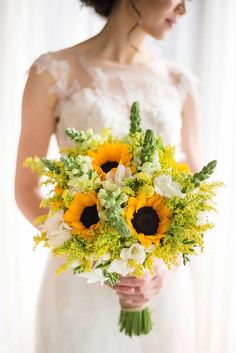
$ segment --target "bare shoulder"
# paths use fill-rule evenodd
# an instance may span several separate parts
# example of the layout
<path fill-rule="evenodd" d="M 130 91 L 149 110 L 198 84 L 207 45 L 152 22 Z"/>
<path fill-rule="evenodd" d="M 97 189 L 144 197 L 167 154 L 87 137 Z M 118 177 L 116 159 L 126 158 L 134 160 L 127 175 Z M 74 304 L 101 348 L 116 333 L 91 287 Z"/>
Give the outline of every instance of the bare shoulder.
<path fill-rule="evenodd" d="M 86 50 L 88 40 L 83 42 L 82 42 L 69 47 L 63 48 L 59 50 L 55 51 L 50 51 L 41 55 L 49 55 L 52 60 L 59 61 L 63 62 L 64 61 L 68 62 L 72 67 L 78 64 L 78 58 L 79 54 L 85 52 Z"/>

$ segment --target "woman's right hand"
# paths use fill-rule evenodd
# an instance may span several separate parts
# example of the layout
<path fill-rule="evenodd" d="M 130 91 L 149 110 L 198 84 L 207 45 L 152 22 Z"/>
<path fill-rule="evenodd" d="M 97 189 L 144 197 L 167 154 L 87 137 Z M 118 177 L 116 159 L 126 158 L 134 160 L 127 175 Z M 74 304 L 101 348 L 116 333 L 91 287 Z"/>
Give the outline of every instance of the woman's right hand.
<path fill-rule="evenodd" d="M 145 273 L 144 277 L 140 279 L 133 276 L 120 277 L 119 283 L 113 287 L 121 301 L 126 304 L 130 307 L 138 307 L 143 305 L 151 301 L 154 296 L 159 293 L 162 288 L 164 284 L 166 284 L 175 270 L 179 268 L 180 264 L 180 259 L 179 257 L 178 266 L 170 270 L 161 259 L 154 259 L 154 276 L 149 276 L 151 274 Z"/>
<path fill-rule="evenodd" d="M 143 305 L 149 302 L 153 297 L 156 294 L 161 290 L 163 284 L 163 280 L 162 275 L 156 274 L 152 277 L 146 274 L 143 278 L 139 279 L 139 278 L 132 277 L 126 276 L 128 277 L 121 277 L 120 281 L 114 288 L 120 300 L 130 307 L 138 307 Z"/>

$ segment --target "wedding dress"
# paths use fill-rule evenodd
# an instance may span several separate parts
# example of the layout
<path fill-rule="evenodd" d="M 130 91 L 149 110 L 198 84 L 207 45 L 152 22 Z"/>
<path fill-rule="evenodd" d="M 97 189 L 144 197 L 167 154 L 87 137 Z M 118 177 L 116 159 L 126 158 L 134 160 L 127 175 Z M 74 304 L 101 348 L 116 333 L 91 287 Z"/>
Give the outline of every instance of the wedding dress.
<path fill-rule="evenodd" d="M 96 283 L 88 285 L 85 280 L 68 271 L 59 276 L 54 275 L 61 262 L 60 258 L 48 257 L 39 297 L 37 312 L 37 353 L 196 353 L 195 301 L 190 267 L 182 265 L 173 270 L 158 294 L 153 299 L 151 305 L 154 326 L 152 332 L 146 336 L 130 338 L 119 332 L 117 324 L 120 310 L 118 298 L 114 290 Z M 177 156 L 180 160 L 185 158 L 181 146 L 181 111 L 184 101 L 191 90 L 191 85 L 198 80 L 195 76 L 179 66 L 153 59 L 144 64 L 124 65 L 101 59 L 89 58 L 82 54 L 67 57 L 61 52 L 48 52 L 40 56 L 33 64 L 38 75 L 45 74 L 50 76 L 53 82 L 48 92 L 60 96 L 55 111 L 57 144 L 61 147 L 71 144 L 63 131 L 68 127 L 73 127 L 79 130 L 92 129 L 99 133 L 103 127 L 112 127 L 114 134 L 118 136 L 128 133 L 129 128 L 129 111 L 133 101 L 140 101 L 143 129 L 150 128 L 161 134 L 165 143 L 170 143 L 176 146 Z"/>

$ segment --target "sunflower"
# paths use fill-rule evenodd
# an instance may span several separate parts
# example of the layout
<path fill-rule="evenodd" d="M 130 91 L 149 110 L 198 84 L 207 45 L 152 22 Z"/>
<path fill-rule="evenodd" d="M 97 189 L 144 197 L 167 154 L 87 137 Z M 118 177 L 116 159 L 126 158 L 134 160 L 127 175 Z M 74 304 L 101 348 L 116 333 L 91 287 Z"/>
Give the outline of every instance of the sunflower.
<path fill-rule="evenodd" d="M 64 217 L 64 221 L 69 225 L 73 227 L 72 234 L 79 234 L 86 238 L 90 235 L 89 234 L 88 230 L 95 229 L 97 228 L 99 223 L 99 219 L 97 207 L 97 195 L 93 192 L 86 193 L 77 193 L 74 198 L 70 205 L 69 209 L 65 212 Z"/>
<path fill-rule="evenodd" d="M 130 197 L 128 202 L 128 206 L 125 213 L 126 219 L 132 234 L 138 236 L 138 240 L 143 246 L 148 247 L 153 243 L 157 245 L 162 237 L 164 237 L 169 225 L 170 221 L 171 212 L 165 206 L 163 197 L 157 194 L 156 194 L 149 198 L 146 197 L 145 194 L 141 193 L 136 197 Z"/>
<path fill-rule="evenodd" d="M 112 170 L 115 170 L 120 163 L 127 167 L 130 163 L 132 156 L 129 152 L 129 147 L 127 144 L 119 143 L 105 143 L 99 147 L 95 152 L 91 150 L 88 151 L 88 155 L 93 158 L 93 165 L 101 177 L 104 179 L 107 173 Z"/>

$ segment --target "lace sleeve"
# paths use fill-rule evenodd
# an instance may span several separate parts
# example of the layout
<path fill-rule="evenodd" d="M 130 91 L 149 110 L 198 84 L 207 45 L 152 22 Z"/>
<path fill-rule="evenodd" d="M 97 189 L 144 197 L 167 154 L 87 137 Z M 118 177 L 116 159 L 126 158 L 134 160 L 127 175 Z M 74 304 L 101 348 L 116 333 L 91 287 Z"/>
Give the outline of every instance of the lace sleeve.
<path fill-rule="evenodd" d="M 46 52 L 48 53 L 43 54 L 36 59 L 33 63 L 34 64 L 31 65 L 36 67 L 36 72 L 37 74 L 41 74 L 46 70 L 49 72 L 53 79 L 54 83 L 49 87 L 48 92 L 51 93 L 57 93 L 60 98 L 62 98 L 66 96 L 67 95 L 68 87 L 69 64 L 67 60 L 56 59 L 54 58 L 53 57 L 51 52 Z"/>
<path fill-rule="evenodd" d="M 180 93 L 182 101 L 183 102 L 185 101 L 188 95 L 192 95 L 195 91 L 195 88 L 199 86 L 200 82 L 199 78 L 193 74 L 193 73 L 186 69 L 184 69 L 182 68 L 180 72 L 178 84 L 178 86 Z"/>
<path fill-rule="evenodd" d="M 174 64 L 176 65 L 171 66 L 171 72 L 177 79 L 177 86 L 181 99 L 183 103 L 186 99 L 188 95 L 192 95 L 195 91 L 196 87 L 200 84 L 200 81 L 198 77 L 194 75 L 191 71 L 184 67 L 180 65 Z"/>

